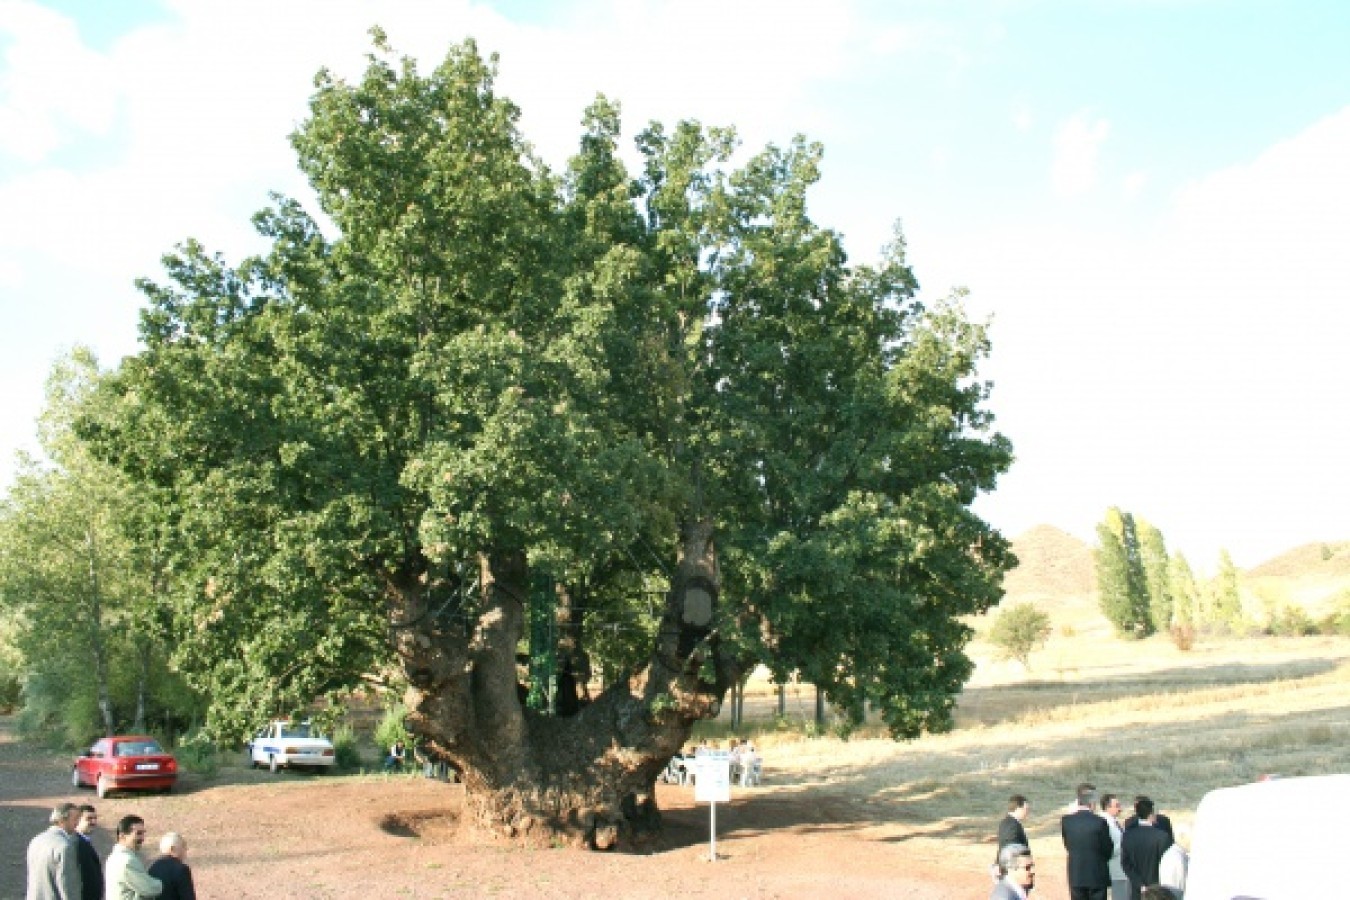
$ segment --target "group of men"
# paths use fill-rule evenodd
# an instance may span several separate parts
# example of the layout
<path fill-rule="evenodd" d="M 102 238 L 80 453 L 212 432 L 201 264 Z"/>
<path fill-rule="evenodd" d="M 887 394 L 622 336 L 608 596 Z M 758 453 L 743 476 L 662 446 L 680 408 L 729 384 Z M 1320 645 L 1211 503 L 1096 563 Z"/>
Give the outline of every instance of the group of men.
<path fill-rule="evenodd" d="M 1099 799 L 1095 786 L 1086 783 L 1077 787 L 1074 808 L 1061 818 L 1061 835 L 1067 854 L 1067 878 L 1072 900 L 1169 900 L 1182 900 L 1188 860 L 1183 848 L 1176 843 L 1171 821 L 1156 809 L 1152 799 L 1141 795 L 1135 799 L 1133 815 L 1121 823 L 1122 804 L 1114 794 L 1103 794 Z M 998 848 L 993 874 L 996 883 L 990 900 L 1025 900 L 1035 885 L 1035 866 L 1023 824 L 1030 812 L 1030 802 L 1023 795 L 1013 795 L 998 830 Z"/>
<path fill-rule="evenodd" d="M 167 832 L 160 840 L 161 856 L 147 867 L 138 855 L 147 834 L 144 819 L 135 815 L 123 816 L 117 823 L 114 845 L 104 867 L 91 839 L 98 826 L 98 815 L 94 806 L 63 803 L 52 809 L 49 828 L 32 839 L 27 849 L 27 879 L 26 900 L 141 900 L 146 897 L 164 900 L 196 900 L 191 870 L 186 863 L 187 843 L 177 832 Z"/>

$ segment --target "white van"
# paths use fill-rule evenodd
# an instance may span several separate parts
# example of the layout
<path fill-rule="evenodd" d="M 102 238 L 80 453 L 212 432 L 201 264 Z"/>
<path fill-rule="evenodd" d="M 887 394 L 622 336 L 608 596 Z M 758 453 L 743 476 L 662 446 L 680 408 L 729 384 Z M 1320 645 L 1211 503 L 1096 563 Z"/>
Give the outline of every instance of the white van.
<path fill-rule="evenodd" d="M 1350 775 L 1341 774 L 1277 779 L 1211 791 L 1202 798 L 1195 816 L 1185 900 L 1317 900 L 1350 896 L 1350 855 L 1346 848 L 1350 808 Z"/>

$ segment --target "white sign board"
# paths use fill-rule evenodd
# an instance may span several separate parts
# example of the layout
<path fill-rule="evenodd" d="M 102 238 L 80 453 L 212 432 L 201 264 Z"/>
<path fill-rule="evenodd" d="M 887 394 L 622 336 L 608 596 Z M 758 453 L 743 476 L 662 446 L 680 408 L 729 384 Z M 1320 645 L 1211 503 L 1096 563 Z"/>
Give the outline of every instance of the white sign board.
<path fill-rule="evenodd" d="M 722 750 L 701 750 L 696 755 L 694 762 L 695 784 L 695 802 L 730 802 L 730 752 Z"/>
<path fill-rule="evenodd" d="M 716 842 L 716 806 L 718 802 L 728 802 L 730 798 L 730 752 L 726 750 L 701 749 L 696 751 L 694 763 L 695 783 L 695 802 L 708 802 L 710 806 L 710 861 L 717 861 Z"/>

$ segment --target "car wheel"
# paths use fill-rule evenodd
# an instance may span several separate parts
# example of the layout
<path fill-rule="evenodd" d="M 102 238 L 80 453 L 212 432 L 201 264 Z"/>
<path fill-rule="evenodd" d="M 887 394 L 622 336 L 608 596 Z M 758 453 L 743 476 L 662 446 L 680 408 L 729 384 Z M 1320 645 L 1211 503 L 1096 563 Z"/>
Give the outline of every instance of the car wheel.
<path fill-rule="evenodd" d="M 80 777 L 78 767 L 72 767 L 72 772 L 71 779 L 73 787 L 78 788 L 84 787 Z"/>
<path fill-rule="evenodd" d="M 96 791 L 97 795 L 100 800 L 104 799 L 107 795 L 108 791 L 106 780 L 103 775 L 99 775 L 96 782 Z"/>
<path fill-rule="evenodd" d="M 271 755 L 269 758 L 269 769 L 274 774 L 278 771 L 279 767 L 278 761 L 276 755 Z"/>

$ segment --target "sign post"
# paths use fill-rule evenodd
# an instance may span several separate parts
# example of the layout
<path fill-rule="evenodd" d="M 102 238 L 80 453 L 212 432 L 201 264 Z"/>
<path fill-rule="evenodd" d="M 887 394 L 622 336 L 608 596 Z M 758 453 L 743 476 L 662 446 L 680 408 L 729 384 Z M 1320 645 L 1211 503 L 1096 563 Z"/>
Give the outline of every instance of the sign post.
<path fill-rule="evenodd" d="M 710 803 L 710 861 L 716 861 L 716 806 L 718 802 L 728 802 L 730 798 L 730 752 L 726 750 L 700 750 L 695 755 L 695 802 L 706 802 Z"/>

